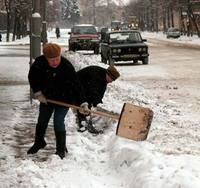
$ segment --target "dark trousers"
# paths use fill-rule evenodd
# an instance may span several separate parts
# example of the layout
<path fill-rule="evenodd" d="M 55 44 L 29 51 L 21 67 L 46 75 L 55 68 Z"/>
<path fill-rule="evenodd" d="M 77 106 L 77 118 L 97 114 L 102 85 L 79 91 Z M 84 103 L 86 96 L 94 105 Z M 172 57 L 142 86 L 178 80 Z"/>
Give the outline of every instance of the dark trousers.
<path fill-rule="evenodd" d="M 86 119 L 87 115 L 81 114 L 77 109 L 77 115 L 78 123 L 81 123 L 81 121 L 86 121 Z"/>
<path fill-rule="evenodd" d="M 80 122 L 82 121 L 86 121 L 86 117 L 90 115 L 86 115 L 79 112 L 79 110 L 77 110 L 77 114 L 78 124 L 82 123 Z M 93 105 L 88 102 L 88 107 L 91 111 L 92 106 Z"/>
<path fill-rule="evenodd" d="M 48 126 L 49 121 L 53 113 L 54 113 L 53 119 L 54 131 L 58 132 L 62 132 L 66 130 L 65 129 L 64 119 L 69 109 L 69 108 L 59 106 L 50 104 L 46 105 L 47 104 L 40 103 L 39 112 L 39 114 L 37 126 L 38 127 L 41 129 L 46 130 L 46 129 Z"/>

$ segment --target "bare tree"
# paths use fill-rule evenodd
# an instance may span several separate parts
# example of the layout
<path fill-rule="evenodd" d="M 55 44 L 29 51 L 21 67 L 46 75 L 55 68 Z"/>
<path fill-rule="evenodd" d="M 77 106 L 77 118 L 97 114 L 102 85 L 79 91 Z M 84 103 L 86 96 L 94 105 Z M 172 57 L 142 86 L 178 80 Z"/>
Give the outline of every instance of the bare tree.
<path fill-rule="evenodd" d="M 11 24 L 11 12 L 12 2 L 14 1 L 10 0 L 5 0 L 5 6 L 7 14 L 7 30 L 6 37 L 6 41 L 9 42 L 9 39 L 11 27 L 10 28 Z"/>
<path fill-rule="evenodd" d="M 16 36 L 19 38 L 25 36 L 27 33 L 27 23 L 28 25 L 31 9 L 31 0 L 5 0 L 5 6 L 7 17 L 7 30 L 6 41 L 9 42 L 10 38 L 10 33 L 13 32 L 13 36 L 12 40 L 15 40 Z"/>
<path fill-rule="evenodd" d="M 198 25 L 198 16 L 194 14 L 194 12 L 196 5 L 200 6 L 200 0 L 159 0 L 161 1 L 153 0 L 138 0 L 136 1 L 131 1 L 128 6 L 125 7 L 125 10 L 126 16 L 133 14 L 137 16 L 140 21 L 140 27 L 142 30 L 145 29 L 151 31 L 158 31 L 160 26 L 160 28 L 165 32 L 169 27 L 175 27 L 175 21 L 180 20 L 178 24 L 179 24 L 180 29 L 183 31 L 187 30 L 187 31 L 190 35 L 194 29 L 200 37 L 200 33 L 199 29 L 200 25 Z M 184 12 L 186 12 L 186 15 L 183 15 Z M 175 20 L 175 15 L 176 15 L 176 19 Z M 186 22 L 185 24 L 185 20 L 186 18 Z M 177 18 L 178 15 L 179 18 Z M 187 25 L 187 29 L 186 28 Z"/>
<path fill-rule="evenodd" d="M 14 42 L 15 38 L 20 39 L 22 37 L 26 36 L 27 32 L 27 25 L 29 21 L 31 12 L 31 0 L 16 0 L 14 1 L 15 5 L 14 10 L 12 15 L 13 17 L 14 22 L 13 25 L 13 37 L 12 39 Z"/>
<path fill-rule="evenodd" d="M 197 32 L 198 37 L 200 37 L 200 31 L 198 25 L 196 21 L 196 18 L 193 12 L 192 6 L 192 2 L 191 4 L 190 0 L 187 0 L 187 6 L 188 10 L 187 11 L 189 19 L 190 22 L 193 23 L 194 26 Z M 191 25 L 190 27 L 190 31 L 188 34 L 189 36 L 189 33 L 192 35 L 193 34 L 191 30 Z"/>

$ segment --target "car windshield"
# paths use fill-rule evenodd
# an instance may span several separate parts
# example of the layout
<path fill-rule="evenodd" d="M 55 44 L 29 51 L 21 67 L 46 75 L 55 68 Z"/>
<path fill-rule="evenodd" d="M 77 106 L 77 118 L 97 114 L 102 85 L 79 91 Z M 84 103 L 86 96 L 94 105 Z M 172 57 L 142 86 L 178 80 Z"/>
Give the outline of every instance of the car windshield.
<path fill-rule="evenodd" d="M 176 28 L 169 28 L 170 29 L 167 31 L 171 32 L 178 32 L 180 30 Z"/>
<path fill-rule="evenodd" d="M 125 43 L 129 42 L 131 43 L 142 42 L 142 40 L 140 34 L 141 33 L 135 32 L 118 32 L 116 33 L 111 33 L 110 36 L 110 42 L 113 43 Z"/>
<path fill-rule="evenodd" d="M 73 33 L 78 34 L 96 34 L 97 32 L 96 28 L 93 26 L 75 26 L 72 30 Z"/>

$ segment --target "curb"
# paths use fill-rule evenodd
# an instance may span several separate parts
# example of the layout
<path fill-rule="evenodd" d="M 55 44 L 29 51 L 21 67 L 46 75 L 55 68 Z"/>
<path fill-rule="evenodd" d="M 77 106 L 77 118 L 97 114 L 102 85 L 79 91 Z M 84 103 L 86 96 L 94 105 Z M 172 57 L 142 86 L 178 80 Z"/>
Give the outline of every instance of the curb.
<path fill-rule="evenodd" d="M 195 44 L 187 43 L 187 41 L 183 42 L 179 41 L 181 42 L 175 41 L 168 41 L 156 38 L 151 38 L 145 37 L 148 38 L 147 42 L 151 42 L 154 43 L 158 42 L 158 41 L 163 43 L 164 44 L 168 45 L 169 46 L 184 47 L 186 47 L 196 49 L 200 49 L 200 44 Z"/>

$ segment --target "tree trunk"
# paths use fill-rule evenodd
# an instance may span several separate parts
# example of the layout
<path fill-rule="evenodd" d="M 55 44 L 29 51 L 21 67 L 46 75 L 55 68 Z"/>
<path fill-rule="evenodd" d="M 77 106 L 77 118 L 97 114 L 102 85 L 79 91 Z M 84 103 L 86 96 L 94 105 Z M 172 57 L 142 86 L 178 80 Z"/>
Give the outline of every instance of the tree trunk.
<path fill-rule="evenodd" d="M 198 27 L 198 24 L 197 24 L 192 10 L 190 5 L 189 4 L 188 11 L 189 17 L 195 28 L 197 32 L 198 37 L 200 37 L 200 31 Z"/>
<path fill-rule="evenodd" d="M 11 13 L 7 12 L 7 29 L 6 38 L 6 42 L 9 42 L 9 37 L 10 39 L 9 35 L 10 37 L 10 14 Z"/>
<path fill-rule="evenodd" d="M 165 34 L 166 30 L 166 9 L 163 9 L 163 31 Z"/>
<path fill-rule="evenodd" d="M 174 27 L 174 17 L 172 5 L 170 5 L 170 9 L 171 21 L 171 26 Z"/>
<path fill-rule="evenodd" d="M 14 22 L 13 30 L 13 34 L 12 41 L 15 41 L 16 32 L 17 24 L 17 18 L 16 9 L 15 9 Z"/>
<path fill-rule="evenodd" d="M 158 15 L 158 8 L 156 8 L 155 15 L 155 29 L 157 33 L 158 31 L 158 18 L 159 20 Z"/>
<path fill-rule="evenodd" d="M 170 10 L 168 5 L 167 10 L 167 25 L 169 29 L 170 27 Z"/>

